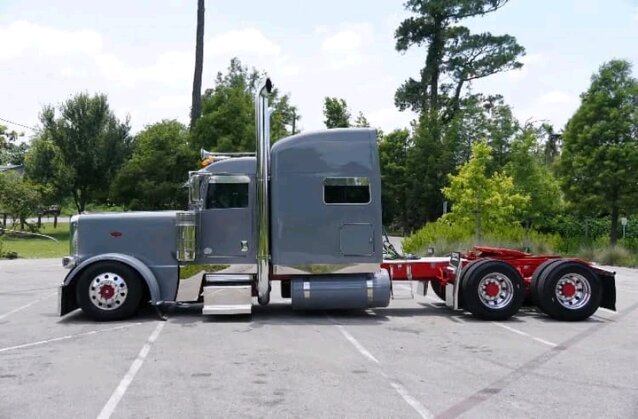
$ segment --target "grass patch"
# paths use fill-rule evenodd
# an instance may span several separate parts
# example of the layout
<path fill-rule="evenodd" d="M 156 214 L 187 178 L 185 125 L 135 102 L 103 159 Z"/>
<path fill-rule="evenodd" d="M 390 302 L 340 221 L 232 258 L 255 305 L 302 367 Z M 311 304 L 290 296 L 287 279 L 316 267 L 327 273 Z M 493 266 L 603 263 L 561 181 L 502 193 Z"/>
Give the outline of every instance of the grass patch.
<path fill-rule="evenodd" d="M 57 228 L 53 228 L 53 223 L 43 223 L 39 233 L 54 237 L 57 241 L 41 237 L 18 237 L 14 234 L 6 233 L 0 239 L 0 252 L 4 254 L 11 252 L 16 252 L 19 258 L 53 258 L 65 256 L 69 253 L 69 223 L 58 223 Z"/>

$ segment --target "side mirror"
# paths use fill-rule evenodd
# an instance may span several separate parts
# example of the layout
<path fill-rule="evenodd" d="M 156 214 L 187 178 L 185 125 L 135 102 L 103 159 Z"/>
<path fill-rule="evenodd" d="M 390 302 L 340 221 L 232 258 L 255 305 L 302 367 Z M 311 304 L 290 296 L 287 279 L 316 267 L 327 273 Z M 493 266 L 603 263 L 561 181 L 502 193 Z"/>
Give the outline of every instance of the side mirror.
<path fill-rule="evenodd" d="M 210 174 L 193 171 L 189 173 L 189 180 L 188 184 L 189 188 L 189 205 L 190 209 L 195 210 L 200 210 L 203 206 L 202 185 L 206 184 L 206 180 L 207 180 Z"/>

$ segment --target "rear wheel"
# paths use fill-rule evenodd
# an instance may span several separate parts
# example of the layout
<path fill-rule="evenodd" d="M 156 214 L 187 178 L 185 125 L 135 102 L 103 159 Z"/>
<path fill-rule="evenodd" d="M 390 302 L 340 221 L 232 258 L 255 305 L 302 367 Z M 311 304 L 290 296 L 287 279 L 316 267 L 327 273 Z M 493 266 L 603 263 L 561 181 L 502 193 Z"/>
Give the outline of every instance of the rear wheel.
<path fill-rule="evenodd" d="M 441 283 L 437 281 L 430 281 L 430 284 L 433 291 L 441 300 L 446 301 L 445 288 L 442 283 Z"/>
<path fill-rule="evenodd" d="M 537 267 L 533 274 L 531 281 L 530 288 L 530 292 L 533 305 L 538 306 L 541 299 L 541 293 L 539 288 L 539 284 L 540 276 L 547 270 L 552 266 L 562 261 L 562 259 L 549 259 L 544 262 Z"/>
<path fill-rule="evenodd" d="M 524 297 L 523 281 L 517 271 L 505 262 L 494 260 L 483 260 L 470 267 L 463 275 L 461 285 L 461 292 L 465 308 L 477 317 L 488 320 L 505 320 L 516 314 L 522 304 Z"/>
<path fill-rule="evenodd" d="M 139 306 L 143 291 L 141 280 L 138 273 L 128 266 L 117 262 L 102 262 L 89 266 L 81 275 L 76 286 L 76 295 L 79 306 L 85 313 L 96 320 L 105 321 L 125 319 L 133 315 Z"/>
<path fill-rule="evenodd" d="M 568 321 L 579 321 L 589 318 L 599 307 L 602 297 L 602 288 L 598 276 L 585 264 L 579 262 L 563 260 L 548 268 L 539 276 L 538 287 L 540 294 L 538 306 L 545 313 L 554 319 Z"/>

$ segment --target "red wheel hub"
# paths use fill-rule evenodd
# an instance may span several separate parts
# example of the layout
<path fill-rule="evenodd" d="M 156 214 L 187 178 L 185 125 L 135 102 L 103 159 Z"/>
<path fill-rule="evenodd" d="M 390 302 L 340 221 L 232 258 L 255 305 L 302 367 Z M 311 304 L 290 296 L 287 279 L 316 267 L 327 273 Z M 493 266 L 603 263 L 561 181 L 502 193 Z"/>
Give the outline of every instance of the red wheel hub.
<path fill-rule="evenodd" d="M 105 284 L 100 287 L 99 293 L 102 298 L 106 300 L 107 300 L 111 299 L 114 295 L 115 294 L 115 290 L 113 286 L 109 284 Z"/>
<path fill-rule="evenodd" d="M 576 293 L 576 288 L 574 284 L 570 283 L 566 283 L 562 285 L 562 293 L 565 297 L 569 298 L 573 297 Z"/>
<path fill-rule="evenodd" d="M 485 286 L 485 294 L 489 297 L 495 297 L 499 294 L 500 290 L 500 288 L 498 284 L 491 282 Z"/>

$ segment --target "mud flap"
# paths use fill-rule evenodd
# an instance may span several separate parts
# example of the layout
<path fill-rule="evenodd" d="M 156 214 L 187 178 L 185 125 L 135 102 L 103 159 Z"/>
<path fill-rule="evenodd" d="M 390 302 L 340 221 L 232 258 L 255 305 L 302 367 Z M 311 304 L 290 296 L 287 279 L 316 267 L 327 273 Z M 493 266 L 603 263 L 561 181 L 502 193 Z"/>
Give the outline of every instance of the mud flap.
<path fill-rule="evenodd" d="M 600 307 L 615 311 L 616 311 L 616 296 L 615 275 L 603 275 L 599 274 L 600 282 L 602 286 L 602 297 Z"/>
<path fill-rule="evenodd" d="M 79 307 L 76 300 L 75 287 L 70 285 L 60 285 L 58 289 L 58 312 L 59 316 L 63 316 L 73 311 Z"/>

